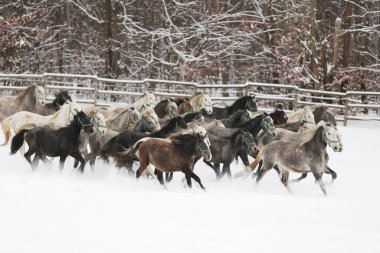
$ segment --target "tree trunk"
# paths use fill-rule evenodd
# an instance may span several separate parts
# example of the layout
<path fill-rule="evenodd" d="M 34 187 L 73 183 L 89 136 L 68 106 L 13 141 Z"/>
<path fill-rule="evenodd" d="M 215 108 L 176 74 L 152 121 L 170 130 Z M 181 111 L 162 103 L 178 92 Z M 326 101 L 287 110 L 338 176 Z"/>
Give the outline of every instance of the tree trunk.
<path fill-rule="evenodd" d="M 351 32 L 347 31 L 351 26 L 352 6 L 351 2 L 346 2 L 346 7 L 343 14 L 343 27 L 344 31 L 343 40 L 343 48 L 342 63 L 342 67 L 346 69 L 349 65 L 350 61 L 350 56 Z"/>
<path fill-rule="evenodd" d="M 310 32 L 310 43 L 312 54 L 311 53 L 310 64 L 310 68 L 312 76 L 312 82 L 314 87 L 317 91 L 320 87 L 319 79 L 318 62 L 317 56 L 316 39 L 316 30 L 315 9 L 315 0 L 310 0 L 310 25 L 311 23 Z"/>

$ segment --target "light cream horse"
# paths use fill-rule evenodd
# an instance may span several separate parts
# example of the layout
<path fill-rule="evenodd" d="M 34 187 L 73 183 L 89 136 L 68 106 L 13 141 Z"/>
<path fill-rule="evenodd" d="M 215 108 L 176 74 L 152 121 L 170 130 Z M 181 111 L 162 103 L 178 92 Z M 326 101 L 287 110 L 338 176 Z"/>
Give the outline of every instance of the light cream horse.
<path fill-rule="evenodd" d="M 7 117 L 17 112 L 22 111 L 38 112 L 38 106 L 43 106 L 46 104 L 45 91 L 43 87 L 33 84 L 26 88 L 26 90 L 20 92 L 14 97 L 0 97 L 0 121 Z"/>
<path fill-rule="evenodd" d="M 116 103 L 110 106 L 109 109 L 111 111 L 117 108 L 134 108 L 138 110 L 140 110 L 141 106 L 145 105 L 146 106 L 152 108 L 154 108 L 156 105 L 157 104 L 155 95 L 153 93 L 145 92 L 133 103 L 128 105 L 127 103 Z"/>
<path fill-rule="evenodd" d="M 314 118 L 314 115 L 311 107 L 307 106 L 306 106 L 303 108 L 299 109 L 296 111 L 292 113 L 287 115 L 288 117 L 288 123 L 293 122 L 302 121 L 306 121 L 305 127 L 308 128 L 310 128 L 316 125 Z"/>
<path fill-rule="evenodd" d="M 53 114 L 48 116 L 44 116 L 37 114 L 31 112 L 25 111 L 18 112 L 6 118 L 2 121 L 1 126 L 5 136 L 5 142 L 2 144 L 0 146 L 4 146 L 8 143 L 11 136 L 11 130 L 16 134 L 25 129 L 30 129 L 36 127 L 47 127 L 51 129 L 56 129 L 67 126 L 73 119 L 74 117 L 80 110 L 79 106 L 74 102 L 68 100 L 57 112 Z"/>
<path fill-rule="evenodd" d="M 199 93 L 190 99 L 190 103 L 191 102 L 193 106 L 195 111 L 199 111 L 203 109 L 205 109 L 207 113 L 208 114 L 212 114 L 213 110 L 212 102 L 210 97 L 209 96 L 209 95 L 203 93 Z"/>

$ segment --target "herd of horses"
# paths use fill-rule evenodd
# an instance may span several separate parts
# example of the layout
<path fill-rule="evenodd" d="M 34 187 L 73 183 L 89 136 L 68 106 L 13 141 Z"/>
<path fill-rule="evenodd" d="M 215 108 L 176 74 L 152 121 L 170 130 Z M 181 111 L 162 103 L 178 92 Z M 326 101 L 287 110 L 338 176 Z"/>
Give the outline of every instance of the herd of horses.
<path fill-rule="evenodd" d="M 251 95 L 238 98 L 232 105 L 224 107 L 214 107 L 208 94 L 198 93 L 190 98 L 168 98 L 157 102 L 154 94 L 147 92 L 130 104 L 116 104 L 108 108 L 99 108 L 91 105 L 79 106 L 66 91 L 56 92 L 54 102 L 46 103 L 44 88 L 34 84 L 29 86 L 14 97 L 0 97 L 0 120 L 5 139 L 1 146 L 6 146 L 11 139 L 10 154 L 21 153 L 30 164 L 33 170 L 37 168 L 40 160 L 48 166 L 52 166 L 51 157 L 59 157 L 59 169 L 63 170 L 66 158 L 71 155 L 75 160 L 74 168 L 79 166 L 79 172 L 83 172 L 87 161 L 93 170 L 97 158 L 107 162 L 114 161 L 116 168 L 125 169 L 138 178 L 143 175 L 155 178 L 164 186 L 173 179 L 173 172 L 184 172 L 188 187 L 192 187 L 192 178 L 205 190 L 200 178 L 194 172 L 194 165 L 201 159 L 213 170 L 218 179 L 226 175 L 232 179 L 230 167 L 233 161 L 240 158 L 245 167 L 234 178 L 253 176 L 257 184 L 272 167 L 279 174 L 280 180 L 289 192 L 289 172 L 302 173 L 301 177 L 292 181 L 298 181 L 306 177 L 311 172 L 326 196 L 326 188 L 322 178 L 323 173 L 332 175 L 332 182 L 338 176 L 328 165 L 329 158 L 326 149 L 329 145 L 334 152 L 341 152 L 343 146 L 333 113 L 326 107 L 304 107 L 288 115 L 283 110 L 277 109 L 273 113 L 258 112 L 255 96 Z M 139 163 L 137 171 L 133 170 L 135 161 Z M 249 162 L 249 156 L 256 160 Z"/>

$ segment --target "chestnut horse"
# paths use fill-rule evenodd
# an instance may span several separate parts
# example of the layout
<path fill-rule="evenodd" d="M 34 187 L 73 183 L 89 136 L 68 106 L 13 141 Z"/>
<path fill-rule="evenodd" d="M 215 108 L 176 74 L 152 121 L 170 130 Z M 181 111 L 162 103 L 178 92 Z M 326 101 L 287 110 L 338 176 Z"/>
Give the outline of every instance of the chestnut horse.
<path fill-rule="evenodd" d="M 140 165 L 136 173 L 136 177 L 139 178 L 142 172 L 146 170 L 149 164 L 152 164 L 156 169 L 155 173 L 161 185 L 165 185 L 163 178 L 163 172 L 170 172 L 181 171 L 185 174 L 188 186 L 191 187 L 191 177 L 199 184 L 201 188 L 205 190 L 205 188 L 201 182 L 200 178 L 192 171 L 194 161 L 193 157 L 199 153 L 207 162 L 213 158 L 210 149 L 210 142 L 208 137 L 203 137 L 199 134 L 196 135 L 190 134 L 179 135 L 175 135 L 168 139 L 150 138 L 144 138 L 134 144 L 132 148 L 120 153 L 122 155 L 131 157 L 135 155 L 140 160 Z"/>

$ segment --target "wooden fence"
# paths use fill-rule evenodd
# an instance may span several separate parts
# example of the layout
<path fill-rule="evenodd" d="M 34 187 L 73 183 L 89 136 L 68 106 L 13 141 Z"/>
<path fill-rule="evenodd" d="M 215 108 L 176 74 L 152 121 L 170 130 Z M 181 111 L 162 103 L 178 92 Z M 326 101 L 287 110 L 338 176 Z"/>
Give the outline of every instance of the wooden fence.
<path fill-rule="evenodd" d="M 6 74 L 0 73 L 0 89 L 5 96 L 12 96 L 17 91 L 32 83 L 36 83 L 45 87 L 48 100 L 52 100 L 55 90 L 67 89 L 74 98 L 80 103 L 92 104 L 100 106 L 108 106 L 116 102 L 132 102 L 136 96 L 140 96 L 146 91 L 154 92 L 158 98 L 186 96 L 191 97 L 196 92 L 202 91 L 210 95 L 216 105 L 227 105 L 241 96 L 255 94 L 260 110 L 272 111 L 278 103 L 282 103 L 286 111 L 290 112 L 303 105 L 323 105 L 329 107 L 337 115 L 337 119 L 343 121 L 345 126 L 349 120 L 380 120 L 378 110 L 380 106 L 380 92 L 369 92 L 349 91 L 345 93 L 303 89 L 290 85 L 247 82 L 243 84 L 214 84 L 208 85 L 191 82 L 184 82 L 152 79 L 136 80 L 120 80 L 103 78 L 93 75 L 62 74 L 54 73 L 32 74 Z"/>

